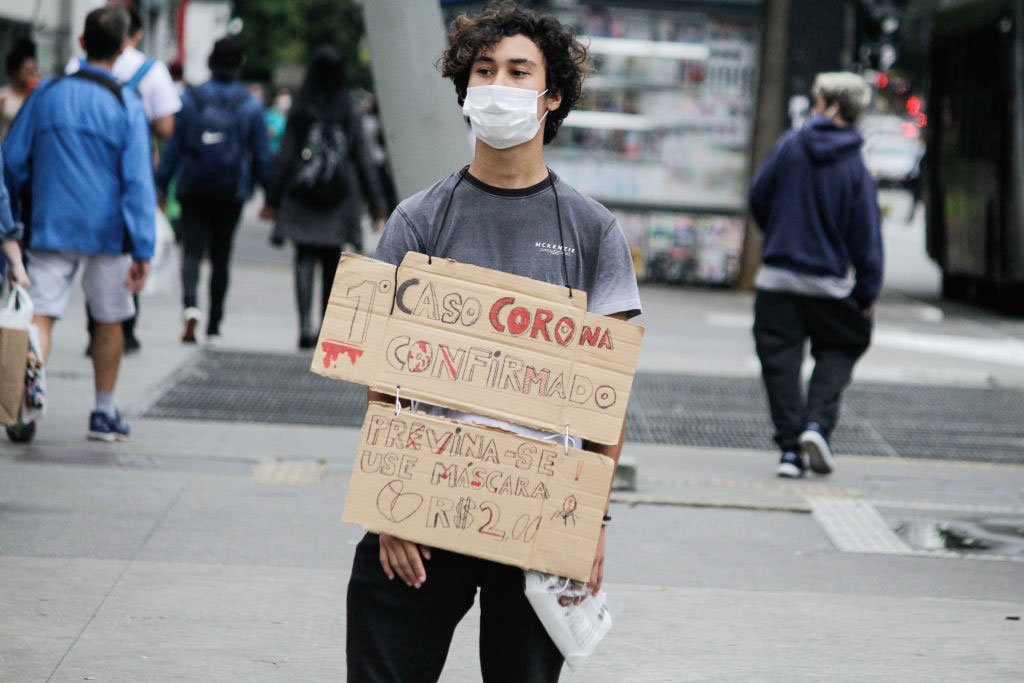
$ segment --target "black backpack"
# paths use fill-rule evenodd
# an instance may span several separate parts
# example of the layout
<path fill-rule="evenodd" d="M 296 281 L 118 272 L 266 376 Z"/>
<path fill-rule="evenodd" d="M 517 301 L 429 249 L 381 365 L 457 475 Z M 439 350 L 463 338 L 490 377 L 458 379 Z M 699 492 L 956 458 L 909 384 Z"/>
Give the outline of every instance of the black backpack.
<path fill-rule="evenodd" d="M 195 100 L 198 112 L 190 137 L 189 152 L 192 158 L 192 168 L 189 177 L 188 194 L 225 198 L 234 198 L 246 159 L 245 130 L 239 115 L 250 94 L 243 89 L 219 97 L 202 93 L 198 87 L 190 91 Z"/>
<path fill-rule="evenodd" d="M 296 159 L 288 194 L 300 203 L 317 208 L 332 208 L 344 200 L 348 192 L 349 154 L 350 138 L 342 122 L 319 118 L 311 122 Z"/>

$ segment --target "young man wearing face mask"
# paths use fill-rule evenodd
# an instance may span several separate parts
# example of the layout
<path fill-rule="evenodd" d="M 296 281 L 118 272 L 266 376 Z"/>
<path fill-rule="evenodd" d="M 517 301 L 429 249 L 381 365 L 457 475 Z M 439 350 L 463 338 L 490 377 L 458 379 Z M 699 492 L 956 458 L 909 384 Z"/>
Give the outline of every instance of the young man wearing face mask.
<path fill-rule="evenodd" d="M 586 50 L 558 20 L 505 3 L 493 5 L 474 16 L 459 16 L 450 27 L 449 43 L 439 63 L 444 76 L 453 80 L 460 103 L 477 137 L 472 163 L 401 203 L 389 219 L 375 257 L 397 265 L 408 251 L 426 253 L 587 291 L 589 310 L 624 320 L 640 314 L 641 305 L 629 251 L 618 221 L 603 206 L 574 190 L 544 165 L 543 145 L 552 140 L 564 118 L 580 98 L 588 61 Z M 522 569 L 415 544 L 389 535 L 367 534 L 357 548 L 348 592 L 347 615 L 347 657 L 349 681 L 436 681 L 440 676 L 455 627 L 471 606 L 480 588 L 480 662 L 484 681 L 557 681 L 564 661 L 524 597 Z M 432 414 L 501 427 L 555 442 L 563 437 L 434 406 Z M 596 594 L 603 580 L 605 533 L 601 532 L 588 589 Z M 618 460 L 622 438 L 616 446 L 583 443 L 584 447 Z M 371 391 L 370 400 L 394 400 Z"/>

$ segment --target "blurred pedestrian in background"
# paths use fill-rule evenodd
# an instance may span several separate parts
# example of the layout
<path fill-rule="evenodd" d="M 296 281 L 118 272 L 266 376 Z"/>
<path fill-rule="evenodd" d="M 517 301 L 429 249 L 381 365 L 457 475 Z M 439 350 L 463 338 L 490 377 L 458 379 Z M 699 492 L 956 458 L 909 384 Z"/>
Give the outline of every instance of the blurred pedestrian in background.
<path fill-rule="evenodd" d="M 387 214 L 386 208 L 364 133 L 361 108 L 344 81 L 344 64 L 338 51 L 328 45 L 317 49 L 307 71 L 303 84 L 291 109 L 277 158 L 277 172 L 268 197 L 268 205 L 278 218 L 271 239 L 277 244 L 289 239 L 295 243 L 295 285 L 299 319 L 299 348 L 306 349 L 315 346 L 317 329 L 314 325 L 311 313 L 316 265 L 321 267 L 321 319 L 325 311 L 338 260 L 345 242 L 356 252 L 362 251 L 362 220 L 368 203 L 381 229 Z"/>
<path fill-rule="evenodd" d="M 369 148 L 371 158 L 376 168 L 377 175 L 387 206 L 389 214 L 398 204 L 397 193 L 389 167 L 387 154 L 377 98 L 373 93 L 369 93 L 364 104 L 363 129 Z"/>
<path fill-rule="evenodd" d="M 262 106 L 238 80 L 244 61 L 243 47 L 236 37 L 226 37 L 216 42 L 207 62 L 213 75 L 210 80 L 185 92 L 172 137 L 166 145 L 157 172 L 157 188 L 163 206 L 172 179 L 177 179 L 177 195 L 181 204 L 183 316 L 182 342 L 195 343 L 202 314 L 198 306 L 197 288 L 201 261 L 208 250 L 212 271 L 210 280 L 209 313 L 206 322 L 206 343 L 218 344 L 229 278 L 229 267 L 233 240 L 243 205 L 256 181 L 266 190 L 271 177 L 271 160 Z"/>
<path fill-rule="evenodd" d="M 259 82 L 250 82 L 246 87 L 254 98 L 259 101 L 261 105 L 266 106 L 266 90 L 263 84 Z"/>
<path fill-rule="evenodd" d="M 289 88 L 277 88 L 272 104 L 265 110 L 265 115 L 271 151 L 275 154 L 279 151 L 280 144 L 286 125 L 287 119 L 292 103 L 292 96 Z"/>
<path fill-rule="evenodd" d="M 37 64 L 35 43 L 26 37 L 16 41 L 6 57 L 5 63 L 9 84 L 0 89 L 0 137 L 5 137 L 10 126 L 28 96 L 38 84 L 40 78 Z"/>
<path fill-rule="evenodd" d="M 168 71 L 176 90 L 180 97 L 188 87 L 188 85 L 184 79 L 184 75 L 182 62 L 179 60 L 174 60 L 168 66 Z"/>
<path fill-rule="evenodd" d="M 181 108 L 181 100 L 167 67 L 161 62 L 144 54 L 139 48 L 144 35 L 141 14 L 133 7 L 127 8 L 130 23 L 128 43 L 114 64 L 112 72 L 125 88 L 140 98 L 156 143 L 169 138 L 173 132 L 174 116 Z M 139 299 L 137 293 L 134 298 L 136 314 L 124 323 L 124 352 L 128 354 L 137 352 L 141 347 L 135 333 L 139 312 Z M 86 349 L 86 356 L 91 354 L 95 329 L 95 320 L 87 308 L 89 343 Z M 79 68 L 81 61 L 74 58 L 66 67 L 65 73 L 74 73 Z M 159 144 L 154 144 L 154 165 L 158 157 Z"/>
<path fill-rule="evenodd" d="M 127 38 L 129 19 L 123 7 L 108 5 L 87 14 L 82 42 L 88 58 L 74 75 L 45 80 L 28 100 L 10 130 L 2 149 L 8 165 L 5 175 L 17 216 L 25 223 L 30 291 L 44 359 L 48 355 L 54 321 L 63 315 L 76 271 L 81 270 L 86 301 L 97 322 L 92 358 L 95 375 L 96 404 L 89 421 L 88 438 L 107 441 L 127 439 L 130 430 L 115 406 L 114 393 L 123 346 L 122 322 L 134 314 L 132 295 L 144 286 L 155 241 L 155 197 L 147 120 L 138 98 L 124 92 L 111 70 Z M 27 195 L 27 205 L 19 201 Z"/>
<path fill-rule="evenodd" d="M 135 7 L 127 7 L 130 23 L 128 42 L 124 50 L 115 62 L 112 72 L 121 83 L 140 98 L 152 131 L 158 140 L 166 140 L 173 134 L 174 117 L 183 105 L 177 89 L 166 65 L 138 49 L 144 37 L 144 28 L 141 15 Z M 64 69 L 67 74 L 77 70 L 82 60 L 73 58 Z"/>
<path fill-rule="evenodd" d="M 11 209 L 10 197 L 3 179 L 3 156 L 0 152 L 0 253 L 0 292 L 4 291 L 3 283 L 9 281 L 28 289 L 30 282 L 23 263 L 23 257 L 19 242 L 22 237 L 21 223 L 14 221 Z"/>
<path fill-rule="evenodd" d="M 801 478 L 807 466 L 816 474 L 830 474 L 834 466 L 829 440 L 838 422 L 841 393 L 850 381 L 855 363 L 871 343 L 873 305 L 881 290 L 883 267 L 881 221 L 876 186 L 859 153 L 863 140 L 853 128 L 869 99 L 869 90 L 862 77 L 851 73 L 823 73 L 817 77 L 813 86 L 814 105 L 809 119 L 799 130 L 789 132 L 777 143 L 756 175 L 750 193 L 751 213 L 764 233 L 762 265 L 756 277 L 754 337 L 775 430 L 775 440 L 782 452 L 777 471 L 778 477 Z M 800 376 L 806 340 L 815 362 L 805 399 Z"/>

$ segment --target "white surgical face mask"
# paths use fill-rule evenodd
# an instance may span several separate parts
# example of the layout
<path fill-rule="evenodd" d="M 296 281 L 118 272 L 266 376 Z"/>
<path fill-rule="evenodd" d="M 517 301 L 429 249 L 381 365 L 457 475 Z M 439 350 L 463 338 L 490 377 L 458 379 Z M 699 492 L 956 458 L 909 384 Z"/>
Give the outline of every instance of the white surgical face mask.
<path fill-rule="evenodd" d="M 548 91 L 542 92 L 498 85 L 468 87 L 462 111 L 470 120 L 475 135 L 486 144 L 496 149 L 506 149 L 526 142 L 534 138 L 547 113 L 538 119 L 536 111 L 536 100 Z"/>

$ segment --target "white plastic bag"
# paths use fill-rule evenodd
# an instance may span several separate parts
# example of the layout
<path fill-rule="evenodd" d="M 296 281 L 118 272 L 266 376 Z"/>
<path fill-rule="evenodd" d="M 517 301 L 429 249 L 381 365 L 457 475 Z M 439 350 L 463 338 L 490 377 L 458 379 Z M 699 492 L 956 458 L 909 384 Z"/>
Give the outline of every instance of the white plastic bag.
<path fill-rule="evenodd" d="M 0 308 L 0 327 L 27 330 L 29 344 L 26 368 L 26 390 L 23 394 L 19 422 L 25 424 L 41 417 L 45 407 L 45 374 L 38 329 L 32 322 L 34 306 L 27 291 L 19 285 L 14 285 L 8 292 L 3 308 Z"/>
<path fill-rule="evenodd" d="M 158 209 L 156 213 L 156 238 L 153 258 L 150 263 L 150 270 L 145 284 L 140 294 L 145 297 L 172 292 L 179 272 L 178 263 L 178 253 L 175 247 L 175 237 L 173 229 L 165 214 Z"/>
<path fill-rule="evenodd" d="M 560 605 L 561 597 L 579 597 L 586 586 L 561 576 L 530 570 L 525 572 L 525 593 L 527 598 L 550 637 L 565 659 L 570 669 L 574 669 L 593 653 L 599 643 L 611 628 L 612 620 L 606 604 L 606 594 L 602 589 L 597 596 L 588 595 L 580 604 Z"/>

